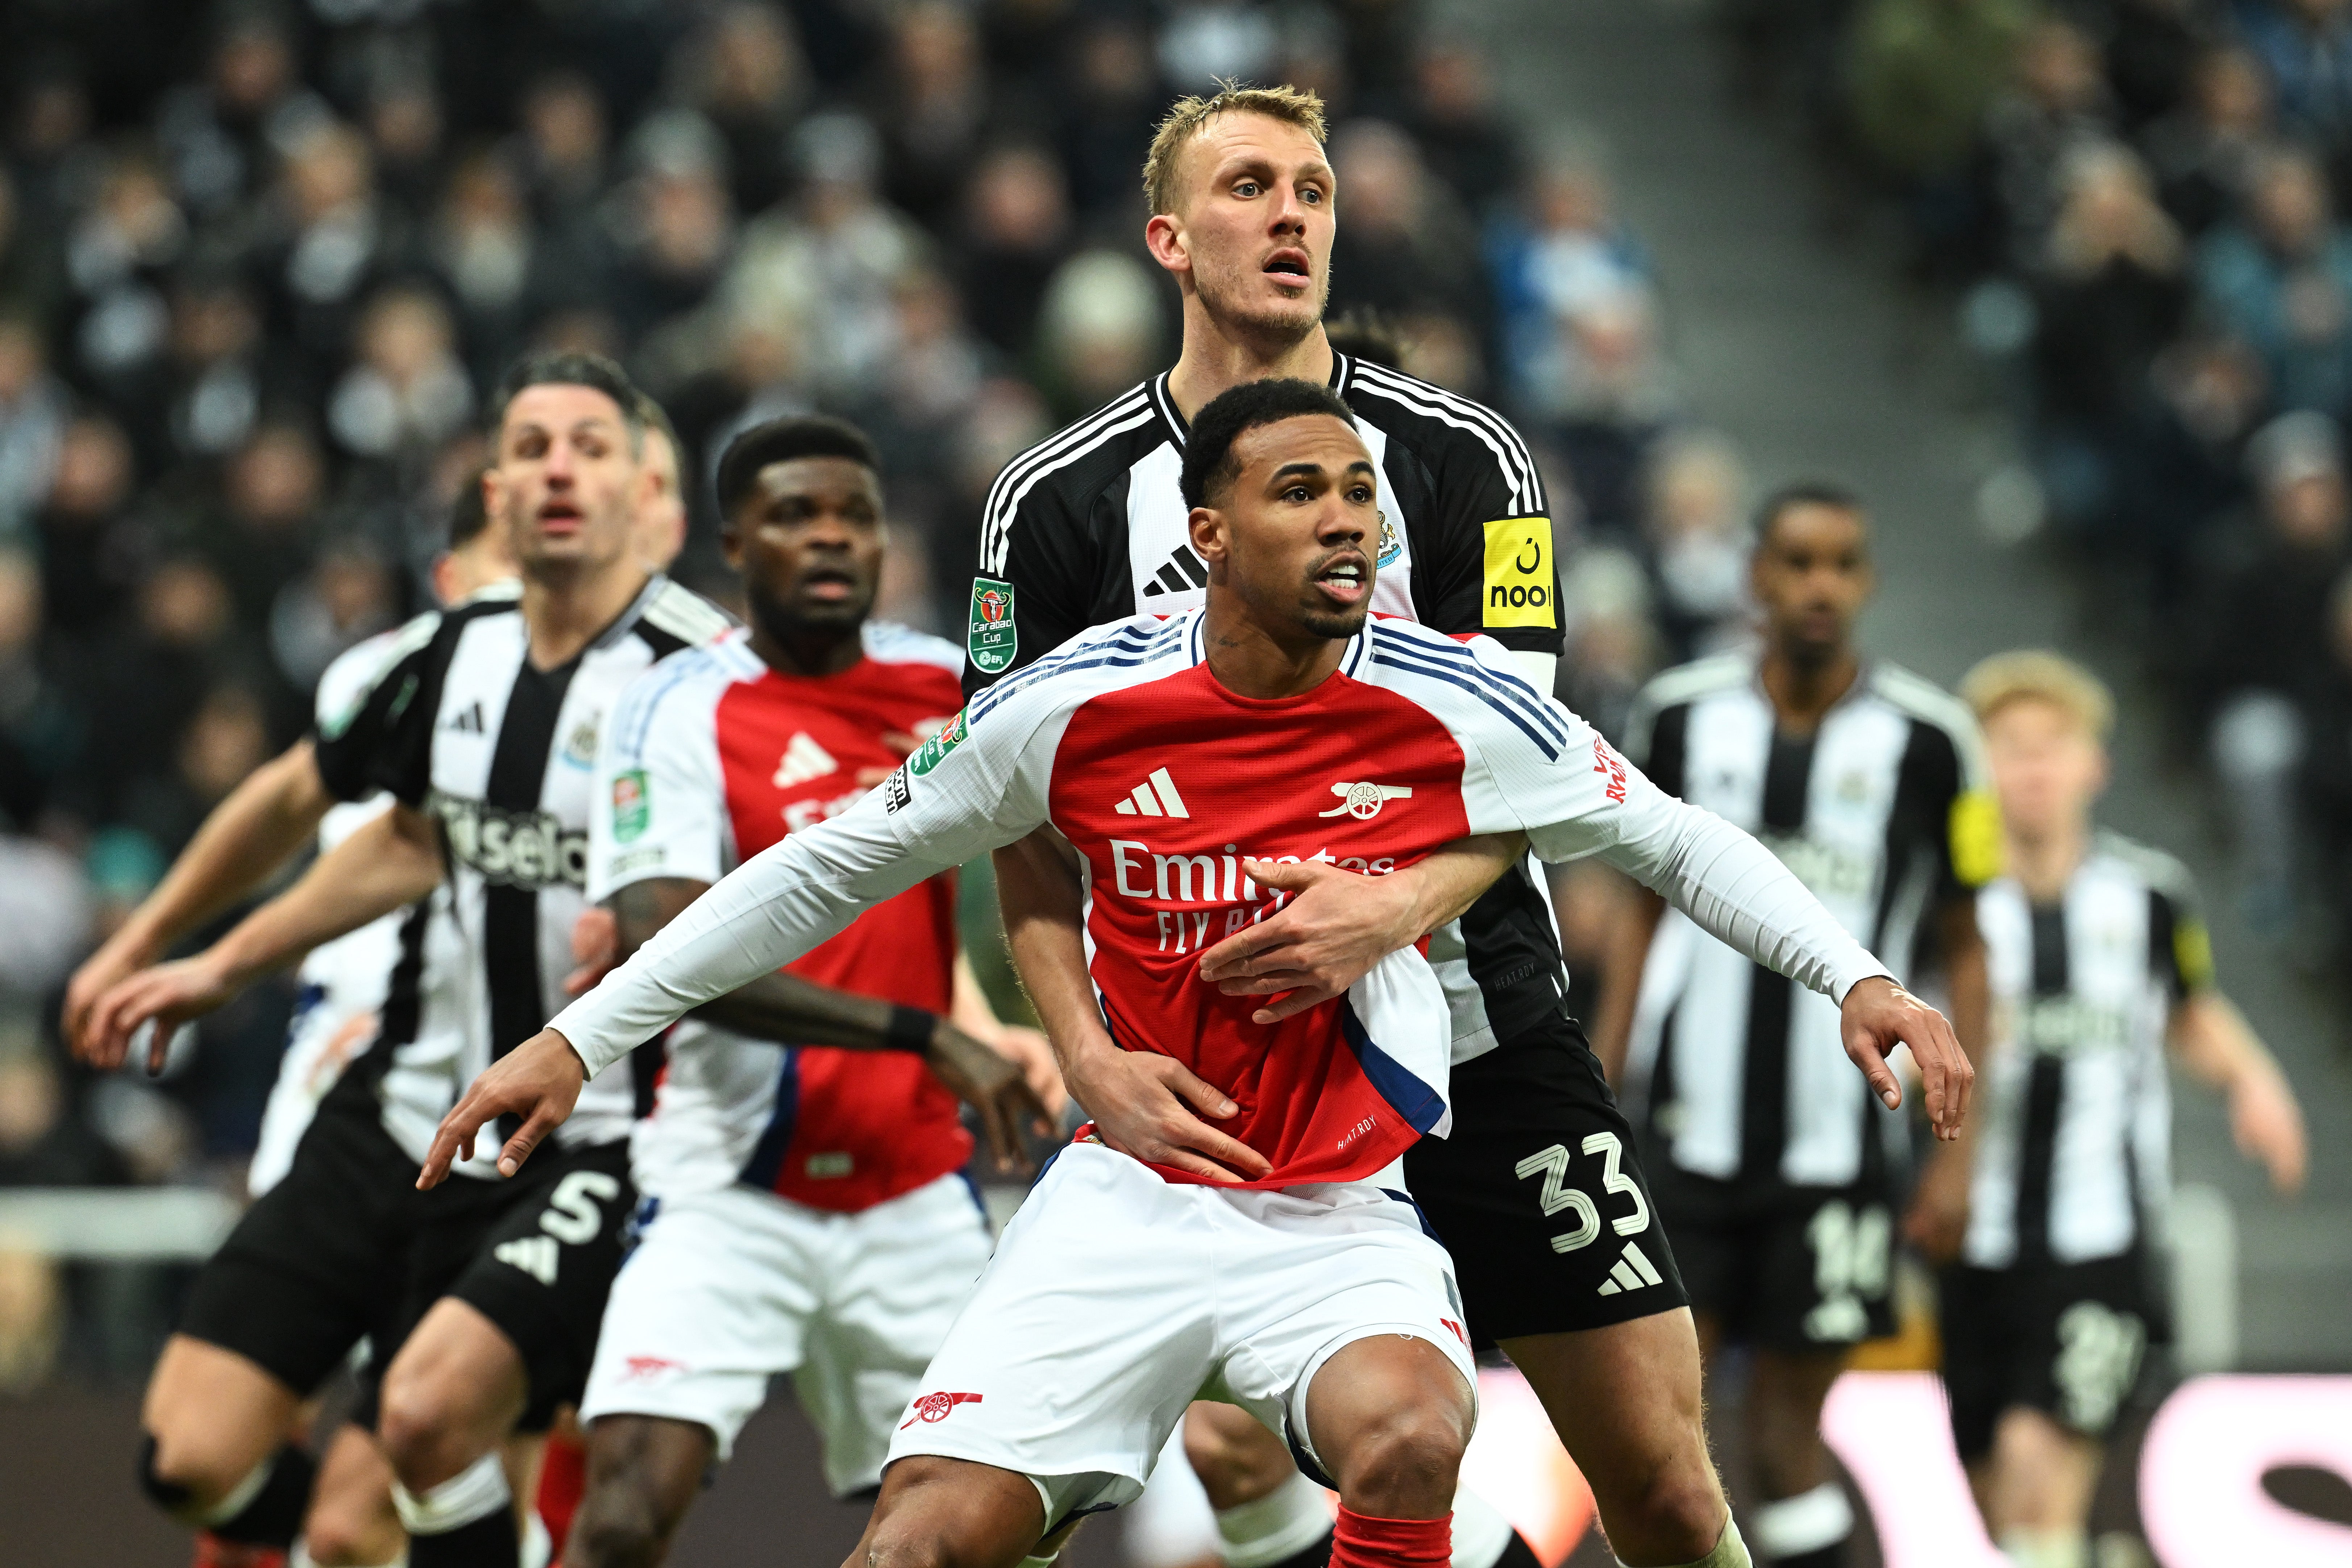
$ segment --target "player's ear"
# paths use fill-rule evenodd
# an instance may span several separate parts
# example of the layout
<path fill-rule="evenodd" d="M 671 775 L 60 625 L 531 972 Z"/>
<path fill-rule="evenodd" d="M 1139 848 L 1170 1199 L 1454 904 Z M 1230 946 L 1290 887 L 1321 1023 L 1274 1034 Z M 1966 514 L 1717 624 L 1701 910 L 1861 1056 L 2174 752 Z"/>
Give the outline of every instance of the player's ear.
<path fill-rule="evenodd" d="M 507 521 L 504 515 L 504 488 L 499 468 L 494 461 L 484 468 L 480 479 L 485 514 L 491 527 L 503 527 Z"/>
<path fill-rule="evenodd" d="M 740 574 L 742 567 L 743 544 L 740 531 L 734 519 L 730 517 L 722 517 L 719 531 L 719 540 L 724 559 L 730 569 Z"/>
<path fill-rule="evenodd" d="M 1156 213 L 1148 221 L 1144 237 L 1147 248 L 1157 264 L 1171 273 L 1184 273 L 1191 271 L 1191 263 L 1181 225 L 1172 215 Z"/>
<path fill-rule="evenodd" d="M 1228 552 L 1225 519 L 1222 511 L 1204 506 L 1192 508 L 1188 517 L 1188 532 L 1192 547 L 1204 562 L 1213 565 L 1223 559 Z"/>

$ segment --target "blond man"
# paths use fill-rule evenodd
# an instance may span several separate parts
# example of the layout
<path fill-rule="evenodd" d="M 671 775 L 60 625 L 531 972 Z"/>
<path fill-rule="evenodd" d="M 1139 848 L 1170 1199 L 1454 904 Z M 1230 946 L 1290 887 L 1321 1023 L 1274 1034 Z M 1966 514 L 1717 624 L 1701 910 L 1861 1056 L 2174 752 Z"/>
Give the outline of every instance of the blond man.
<path fill-rule="evenodd" d="M 1984 660 L 1960 687 L 1983 729 L 1991 782 L 2003 819 L 2007 871 L 1977 893 L 1978 921 L 1987 951 L 1992 1015 L 1964 1243 L 1944 1286 L 1945 1376 L 1955 1437 L 1990 1534 L 2019 1568 L 2082 1568 L 2090 1560 L 2086 1524 L 2107 1434 L 2134 1391 L 2165 1306 L 2149 1281 L 2149 1252 L 2169 1184 L 2168 1058 L 2227 1096 L 2239 1148 L 2264 1165 L 2279 1193 L 2293 1194 L 2303 1181 L 2306 1144 L 2297 1102 L 2274 1061 L 2215 982 L 2210 946 L 2189 875 L 2173 858 L 2094 826 L 2093 806 L 2106 784 L 2114 704 L 2105 686 L 2081 666 L 2050 652 L 2016 651 Z"/>

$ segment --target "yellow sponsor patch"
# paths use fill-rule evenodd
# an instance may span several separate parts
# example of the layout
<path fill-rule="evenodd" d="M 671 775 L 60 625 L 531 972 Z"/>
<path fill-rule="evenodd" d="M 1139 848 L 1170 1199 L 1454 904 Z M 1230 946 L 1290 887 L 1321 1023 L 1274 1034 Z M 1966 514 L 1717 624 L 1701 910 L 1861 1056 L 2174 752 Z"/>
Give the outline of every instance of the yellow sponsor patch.
<path fill-rule="evenodd" d="M 2209 930 L 2202 922 L 2192 919 L 2177 921 L 2173 933 L 2174 958 L 2184 989 L 2190 992 L 2206 989 L 2214 983 L 2214 963 Z"/>
<path fill-rule="evenodd" d="M 1483 625 L 1488 627 L 1557 626 L 1556 580 L 1551 522 L 1546 516 L 1492 520 L 1485 524 L 1484 604 Z"/>
<path fill-rule="evenodd" d="M 2000 823 L 1997 805 L 1989 791 L 1966 790 L 1954 798 L 1950 808 L 1948 828 L 1951 860 L 1957 879 L 1966 887 L 1980 887 L 2000 874 L 2003 859 Z"/>

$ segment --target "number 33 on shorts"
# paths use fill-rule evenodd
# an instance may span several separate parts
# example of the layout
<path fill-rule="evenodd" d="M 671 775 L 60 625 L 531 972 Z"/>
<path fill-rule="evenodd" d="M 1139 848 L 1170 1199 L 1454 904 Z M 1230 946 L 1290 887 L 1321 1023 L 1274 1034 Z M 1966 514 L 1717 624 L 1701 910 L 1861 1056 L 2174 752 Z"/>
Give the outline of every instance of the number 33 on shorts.
<path fill-rule="evenodd" d="M 1546 1217 L 1570 1208 L 1576 1212 L 1575 1228 L 1551 1238 L 1553 1251 L 1565 1255 L 1590 1246 L 1600 1235 L 1601 1220 L 1599 1205 L 1588 1193 L 1566 1184 L 1571 1156 L 1566 1146 L 1556 1143 L 1517 1163 L 1515 1173 L 1522 1181 L 1541 1174 L 1543 1183 L 1538 1202 Z M 1622 1194 L 1632 1201 L 1632 1211 L 1611 1222 L 1617 1236 L 1634 1236 L 1649 1226 L 1649 1207 L 1637 1184 L 1622 1171 L 1622 1147 L 1616 1133 L 1602 1131 L 1584 1138 L 1581 1147 L 1584 1155 L 1601 1155 L 1605 1163 L 1601 1186 L 1607 1194 Z"/>

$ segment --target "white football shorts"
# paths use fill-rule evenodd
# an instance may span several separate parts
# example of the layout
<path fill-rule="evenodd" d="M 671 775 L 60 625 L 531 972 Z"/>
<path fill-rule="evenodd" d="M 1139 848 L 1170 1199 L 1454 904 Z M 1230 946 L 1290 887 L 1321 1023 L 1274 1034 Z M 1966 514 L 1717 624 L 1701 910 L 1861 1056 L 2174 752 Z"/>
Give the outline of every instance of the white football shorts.
<path fill-rule="evenodd" d="M 1137 1161 L 1095 1143 L 1063 1149 L 1006 1229 L 994 1256 L 898 1420 L 889 1460 L 924 1453 L 969 1460 L 1028 1476 L 1040 1493 L 1049 1531 L 1074 1515 L 1122 1505 L 1138 1497 L 1188 1404 L 1199 1397 L 1241 1405 L 1319 1467 L 1305 1419 L 1307 1389 L 1326 1361 L 1349 1342 L 1386 1333 L 1424 1340 L 1446 1352 L 1474 1392 L 1476 1379 L 1447 1254 L 1423 1229 L 1415 1205 L 1367 1182 L 1240 1192 L 1166 1183 Z"/>
<path fill-rule="evenodd" d="M 974 1192 L 961 1175 L 950 1174 L 860 1213 L 817 1210 L 745 1185 L 663 1197 L 613 1285 L 579 1415 L 584 1423 L 610 1414 L 654 1415 L 702 1425 L 714 1434 L 721 1460 L 765 1398 L 771 1375 L 791 1373 L 801 1405 L 822 1436 L 827 1485 L 840 1496 L 877 1485 L 893 1428 L 990 1255 L 990 1234 Z"/>

